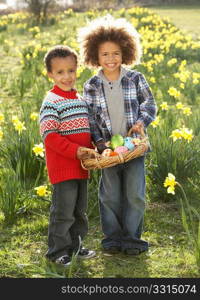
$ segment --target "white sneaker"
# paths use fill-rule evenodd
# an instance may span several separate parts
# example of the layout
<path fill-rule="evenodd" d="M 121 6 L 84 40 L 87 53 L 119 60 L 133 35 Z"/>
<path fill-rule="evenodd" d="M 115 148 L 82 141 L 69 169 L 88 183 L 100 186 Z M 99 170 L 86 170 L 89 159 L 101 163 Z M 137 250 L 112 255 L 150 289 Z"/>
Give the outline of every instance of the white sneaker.
<path fill-rule="evenodd" d="M 68 255 L 64 255 L 60 257 L 55 260 L 55 263 L 60 265 L 67 266 L 71 264 L 71 260 L 69 256 Z"/>
<path fill-rule="evenodd" d="M 93 257 L 97 254 L 96 253 L 94 250 L 90 250 L 86 248 L 81 248 L 79 252 L 78 253 L 78 258 L 84 259 L 88 259 Z"/>

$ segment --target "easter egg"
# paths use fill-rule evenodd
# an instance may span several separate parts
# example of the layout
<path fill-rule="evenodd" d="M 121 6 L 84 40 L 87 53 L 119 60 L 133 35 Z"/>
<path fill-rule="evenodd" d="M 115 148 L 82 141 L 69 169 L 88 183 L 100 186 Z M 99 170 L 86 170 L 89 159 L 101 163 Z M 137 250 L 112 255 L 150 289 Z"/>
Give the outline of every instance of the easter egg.
<path fill-rule="evenodd" d="M 127 137 L 125 138 L 124 139 L 124 146 L 128 148 L 129 150 L 133 150 L 135 147 L 135 146 L 132 142 L 132 138 L 131 137 Z"/>
<path fill-rule="evenodd" d="M 123 153 L 128 151 L 128 148 L 124 146 L 120 146 L 116 147 L 114 151 L 118 153 Z"/>
<path fill-rule="evenodd" d="M 119 154 L 117 152 L 113 151 L 112 151 L 110 155 L 111 156 L 117 156 Z"/>
<path fill-rule="evenodd" d="M 132 141 L 132 143 L 136 146 L 140 144 L 141 142 L 142 141 L 138 138 L 133 138 Z"/>
<path fill-rule="evenodd" d="M 108 148 L 104 150 L 101 155 L 104 157 L 109 157 L 110 155 L 113 151 L 110 149 Z"/>
<path fill-rule="evenodd" d="M 119 135 L 121 134 L 115 134 L 117 135 L 113 135 L 111 139 L 111 143 L 110 145 L 113 150 L 117 147 L 119 146 L 123 146 L 124 142 L 123 136 Z"/>

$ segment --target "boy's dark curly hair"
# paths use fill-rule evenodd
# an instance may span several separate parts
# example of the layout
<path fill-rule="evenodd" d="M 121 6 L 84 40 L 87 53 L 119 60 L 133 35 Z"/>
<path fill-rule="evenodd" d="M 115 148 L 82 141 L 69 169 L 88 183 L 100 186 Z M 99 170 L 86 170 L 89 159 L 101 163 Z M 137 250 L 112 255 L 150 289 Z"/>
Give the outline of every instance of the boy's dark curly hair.
<path fill-rule="evenodd" d="M 74 50 L 67 46 L 62 45 L 59 45 L 55 46 L 47 52 L 44 58 L 44 62 L 46 66 L 47 71 L 50 72 L 52 71 L 51 67 L 51 63 L 52 59 L 59 57 L 61 58 L 71 56 L 75 58 L 76 63 L 76 65 L 78 60 L 77 58 L 77 54 Z"/>
<path fill-rule="evenodd" d="M 95 67 L 99 67 L 98 55 L 99 45 L 105 42 L 109 41 L 115 43 L 120 46 L 122 53 L 122 64 L 128 65 L 132 64 L 136 64 L 140 62 L 141 52 L 141 48 L 139 40 L 139 35 L 132 25 L 124 19 L 115 19 L 109 15 L 108 16 L 101 18 L 93 20 L 89 25 L 79 30 L 78 39 L 80 43 L 80 50 L 82 59 L 85 64 Z"/>

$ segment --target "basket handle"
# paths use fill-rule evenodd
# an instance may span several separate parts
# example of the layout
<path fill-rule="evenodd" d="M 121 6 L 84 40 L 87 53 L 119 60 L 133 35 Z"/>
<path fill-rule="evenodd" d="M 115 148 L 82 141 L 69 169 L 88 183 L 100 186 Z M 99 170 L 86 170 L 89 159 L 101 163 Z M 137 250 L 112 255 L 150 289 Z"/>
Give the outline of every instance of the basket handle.
<path fill-rule="evenodd" d="M 134 131 L 132 127 L 131 127 L 128 132 L 127 136 L 129 137 L 133 134 L 131 133 L 134 133 Z M 141 137 L 144 138 L 145 136 L 144 130 L 145 129 L 141 128 L 140 133 Z"/>

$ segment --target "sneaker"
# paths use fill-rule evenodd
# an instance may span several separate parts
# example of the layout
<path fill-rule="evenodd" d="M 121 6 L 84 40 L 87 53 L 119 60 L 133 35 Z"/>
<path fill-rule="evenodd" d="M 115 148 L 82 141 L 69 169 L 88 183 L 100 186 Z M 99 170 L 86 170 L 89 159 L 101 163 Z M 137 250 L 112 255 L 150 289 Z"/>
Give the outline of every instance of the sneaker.
<path fill-rule="evenodd" d="M 67 266 L 71 264 L 71 260 L 69 256 L 68 255 L 64 255 L 60 257 L 55 260 L 55 263 L 63 266 Z"/>
<path fill-rule="evenodd" d="M 88 259 L 93 257 L 97 254 L 96 253 L 94 250 L 90 250 L 86 248 L 81 248 L 79 252 L 78 253 L 78 258 L 84 259 Z"/>
<path fill-rule="evenodd" d="M 124 253 L 128 255 L 139 255 L 142 251 L 140 249 L 136 248 L 128 248 L 124 250 Z"/>
<path fill-rule="evenodd" d="M 110 246 L 112 247 L 107 247 L 103 248 L 104 251 L 111 254 L 115 254 L 120 252 L 121 248 L 117 246 Z"/>

